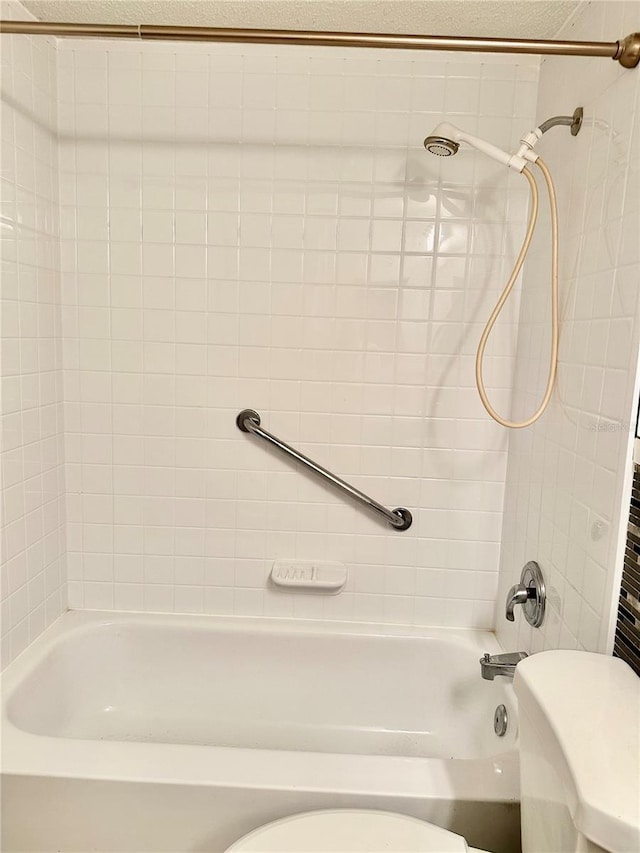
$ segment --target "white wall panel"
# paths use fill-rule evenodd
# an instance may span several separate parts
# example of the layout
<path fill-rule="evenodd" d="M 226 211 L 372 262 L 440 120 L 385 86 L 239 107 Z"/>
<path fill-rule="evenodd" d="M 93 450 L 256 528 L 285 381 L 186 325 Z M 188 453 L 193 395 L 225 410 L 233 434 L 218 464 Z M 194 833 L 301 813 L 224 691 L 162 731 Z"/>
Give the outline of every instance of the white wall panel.
<path fill-rule="evenodd" d="M 62 265 L 68 484 L 70 604 L 79 607 L 273 615 L 491 627 L 497 575 L 507 440 L 504 431 L 487 420 L 473 386 L 473 354 L 481 329 L 520 237 L 527 202 L 522 179 L 466 151 L 445 163 L 425 153 L 421 141 L 444 115 L 508 148 L 531 123 L 537 90 L 537 60 L 293 48 L 66 41 L 60 43 Z M 259 410 L 266 427 L 388 506 L 407 505 L 414 514 L 414 526 L 396 533 L 237 429 L 234 416 L 245 406 Z M 274 558 L 344 560 L 350 571 L 347 589 L 338 596 L 292 595 L 273 590 L 266 581 Z M 508 408 L 516 334 L 516 303 L 494 340 L 487 371 L 493 396 Z"/>
<path fill-rule="evenodd" d="M 2 137 L 0 240 L 1 281 L 0 300 L 2 340 L 1 367 L 1 436 L 0 440 L 2 516 L 0 528 L 2 665 L 12 659 L 66 608 L 62 364 L 57 142 L 56 129 L 56 59 L 53 39 L 3 35 L 1 55 L 2 92 L 0 122 Z M 2 17 L 23 19 L 28 15 L 18 3 L 2 2 Z"/>
<path fill-rule="evenodd" d="M 575 141 L 556 128 L 539 144 L 539 152 L 548 162 L 556 180 L 560 206 L 561 242 L 561 346 L 557 389 L 548 411 L 534 427 L 511 436 L 503 532 L 503 550 L 497 606 L 498 636 L 507 647 L 534 650 L 559 647 L 611 652 L 630 490 L 631 453 L 637 406 L 637 366 L 640 328 L 638 298 L 640 276 L 638 190 L 640 179 L 639 74 L 589 58 L 574 60 L 554 57 L 542 61 L 537 121 L 584 106 L 585 123 Z M 525 275 L 519 331 L 514 403 L 518 416 L 534 410 L 546 377 L 548 344 L 548 242 L 539 239 Z M 540 630 L 531 629 L 519 614 L 513 627 L 504 621 L 504 598 L 528 559 L 539 561 L 548 582 L 550 594 L 548 618 Z M 637 4 L 632 2 L 589 3 L 564 34 L 567 38 L 608 40 L 617 28 L 637 29 Z"/>

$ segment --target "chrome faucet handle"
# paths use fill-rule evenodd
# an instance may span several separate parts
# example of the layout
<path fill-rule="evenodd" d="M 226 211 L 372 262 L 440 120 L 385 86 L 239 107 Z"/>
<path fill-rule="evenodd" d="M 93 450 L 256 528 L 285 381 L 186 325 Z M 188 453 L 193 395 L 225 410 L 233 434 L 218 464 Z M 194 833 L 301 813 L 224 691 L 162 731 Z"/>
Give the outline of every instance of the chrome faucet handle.
<path fill-rule="evenodd" d="M 530 597 L 530 589 L 520 582 L 511 587 L 507 595 L 505 616 L 508 621 L 515 621 L 514 609 L 516 605 L 524 605 Z M 531 592 L 535 595 L 534 591 L 532 589 Z"/>
<path fill-rule="evenodd" d="M 540 627 L 543 623 L 545 612 L 546 592 L 545 583 L 539 565 L 534 561 L 530 561 L 524 566 L 519 583 L 511 587 L 507 595 L 505 614 L 507 621 L 515 621 L 514 609 L 516 605 L 522 605 L 526 620 L 534 627 Z"/>

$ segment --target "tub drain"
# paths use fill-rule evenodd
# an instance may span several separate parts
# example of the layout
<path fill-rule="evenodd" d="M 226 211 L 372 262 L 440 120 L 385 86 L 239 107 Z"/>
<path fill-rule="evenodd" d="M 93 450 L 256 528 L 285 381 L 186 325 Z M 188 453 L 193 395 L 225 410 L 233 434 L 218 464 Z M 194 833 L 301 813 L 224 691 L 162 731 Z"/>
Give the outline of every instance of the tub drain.
<path fill-rule="evenodd" d="M 507 710 L 504 704 L 500 704 L 496 708 L 494 715 L 494 730 L 496 735 L 500 737 L 504 736 L 506 733 L 508 725 L 508 717 Z"/>

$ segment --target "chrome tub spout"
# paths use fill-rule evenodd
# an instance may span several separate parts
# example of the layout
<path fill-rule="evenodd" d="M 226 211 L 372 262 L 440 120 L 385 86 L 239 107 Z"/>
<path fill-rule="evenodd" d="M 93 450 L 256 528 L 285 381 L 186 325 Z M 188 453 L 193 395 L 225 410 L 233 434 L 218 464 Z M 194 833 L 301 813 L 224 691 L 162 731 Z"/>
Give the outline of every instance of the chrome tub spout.
<path fill-rule="evenodd" d="M 497 676 L 502 676 L 513 679 L 516 667 L 519 662 L 528 656 L 526 652 L 514 652 L 505 654 L 491 655 L 487 653 L 480 659 L 481 673 L 482 679 L 493 680 Z"/>

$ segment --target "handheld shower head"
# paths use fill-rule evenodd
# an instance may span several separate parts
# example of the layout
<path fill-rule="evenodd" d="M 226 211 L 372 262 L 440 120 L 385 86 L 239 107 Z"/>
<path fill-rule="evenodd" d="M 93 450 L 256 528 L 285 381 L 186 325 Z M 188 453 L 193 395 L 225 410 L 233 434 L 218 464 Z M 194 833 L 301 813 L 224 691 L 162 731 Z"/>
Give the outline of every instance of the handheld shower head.
<path fill-rule="evenodd" d="M 425 138 L 424 145 L 427 151 L 438 156 L 450 156 L 458 152 L 461 142 L 465 142 L 501 163 L 521 172 L 527 161 L 517 154 L 510 154 L 482 139 L 466 132 L 447 122 L 443 122 L 434 129 L 433 133 Z"/>
<path fill-rule="evenodd" d="M 459 144 L 452 140 L 442 136 L 430 135 L 424 139 L 424 146 L 428 152 L 437 156 L 450 156 L 456 154 L 459 149 Z"/>

